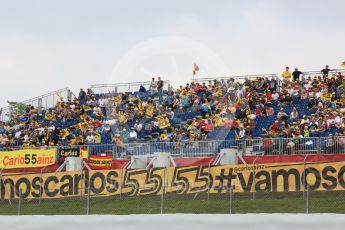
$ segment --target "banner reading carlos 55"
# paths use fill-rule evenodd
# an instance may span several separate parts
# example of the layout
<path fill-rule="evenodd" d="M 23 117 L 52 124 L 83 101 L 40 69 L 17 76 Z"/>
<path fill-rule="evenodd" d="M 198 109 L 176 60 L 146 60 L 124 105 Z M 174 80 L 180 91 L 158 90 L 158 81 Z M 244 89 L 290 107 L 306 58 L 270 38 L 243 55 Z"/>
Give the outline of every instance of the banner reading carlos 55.
<path fill-rule="evenodd" d="M 311 191 L 322 191 L 345 190 L 345 162 L 335 162 L 333 163 L 310 163 L 305 165 L 300 163 L 257 165 L 231 165 L 206 167 L 202 166 L 180 167 L 122 170 L 83 171 L 77 172 L 66 172 L 42 174 L 18 175 L 3 175 L 0 182 L 0 198 L 18 198 L 18 190 L 21 189 L 23 198 L 33 198 L 41 196 L 43 198 L 59 198 L 73 196 L 86 195 L 90 190 L 90 194 L 94 196 L 112 196 L 122 194 L 132 196 L 140 196 L 156 194 L 188 194 L 208 192 L 211 193 L 228 193 L 230 187 L 233 187 L 235 193 L 250 192 L 296 192 L 303 191 L 307 185 Z"/>
<path fill-rule="evenodd" d="M 30 149 L 26 150 L 22 150 L 12 151 L 1 152 L 0 155 L 0 168 L 5 169 L 22 168 L 26 168 L 43 167 L 55 164 L 56 160 L 56 151 L 55 149 L 45 150 L 35 150 Z"/>

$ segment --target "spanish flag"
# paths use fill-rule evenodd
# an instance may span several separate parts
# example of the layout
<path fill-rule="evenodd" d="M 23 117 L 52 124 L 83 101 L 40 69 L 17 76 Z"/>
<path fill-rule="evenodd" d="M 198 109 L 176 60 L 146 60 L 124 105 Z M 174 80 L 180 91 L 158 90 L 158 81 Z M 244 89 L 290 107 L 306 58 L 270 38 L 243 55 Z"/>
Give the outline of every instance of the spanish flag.
<path fill-rule="evenodd" d="M 196 64 L 194 64 L 193 76 L 194 75 L 195 75 L 198 70 L 199 72 L 199 66 Z"/>

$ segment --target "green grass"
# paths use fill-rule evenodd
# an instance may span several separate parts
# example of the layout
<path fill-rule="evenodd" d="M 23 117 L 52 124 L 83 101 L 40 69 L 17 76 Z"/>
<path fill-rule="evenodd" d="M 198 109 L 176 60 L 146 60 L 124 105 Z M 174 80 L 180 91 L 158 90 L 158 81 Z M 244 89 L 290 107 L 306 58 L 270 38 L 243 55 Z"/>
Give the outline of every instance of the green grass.
<path fill-rule="evenodd" d="M 306 213 L 306 208 L 307 198 L 306 194 L 300 193 L 266 193 L 256 193 L 254 198 L 252 193 L 237 193 L 233 195 L 231 205 L 230 202 L 230 194 L 224 194 L 192 194 L 186 195 L 172 194 L 164 195 L 163 200 L 163 213 L 196 213 L 225 214 L 230 213 L 230 208 L 233 213 Z M 157 214 L 161 213 L 161 206 L 162 196 L 154 195 L 148 196 L 135 196 L 90 197 L 89 208 L 89 214 L 114 214 L 118 215 L 131 214 Z M 21 215 L 85 215 L 87 210 L 87 201 L 86 197 L 76 197 L 67 199 L 42 199 L 40 203 L 38 199 L 32 200 L 23 200 L 21 203 Z M 345 191 L 337 192 L 311 192 L 309 195 L 309 213 L 345 213 Z M 13 201 L 11 206 L 7 201 L 3 199 L 0 203 L 0 215 L 18 215 L 18 200 Z"/>

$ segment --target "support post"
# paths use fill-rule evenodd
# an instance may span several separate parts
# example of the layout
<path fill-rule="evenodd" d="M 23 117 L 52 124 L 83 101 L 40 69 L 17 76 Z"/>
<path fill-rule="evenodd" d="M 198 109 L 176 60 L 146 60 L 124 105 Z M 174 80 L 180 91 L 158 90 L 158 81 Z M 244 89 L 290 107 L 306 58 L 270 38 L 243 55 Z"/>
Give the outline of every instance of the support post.
<path fill-rule="evenodd" d="M 43 192 L 43 188 L 41 185 L 39 195 L 39 205 L 41 205 L 42 194 Z M 46 166 L 43 168 L 42 169 L 40 173 L 40 182 L 42 185 L 43 177 L 43 171 L 45 170 Z"/>
<path fill-rule="evenodd" d="M 87 192 L 88 190 L 87 195 L 87 204 L 86 211 L 86 215 L 89 215 L 90 207 L 90 184 L 89 182 L 88 187 Z"/>
<path fill-rule="evenodd" d="M 210 184 L 211 178 L 209 177 L 211 177 L 210 173 L 210 169 L 211 161 L 208 165 L 208 179 L 207 194 L 207 198 L 209 201 L 210 197 Z"/>
<path fill-rule="evenodd" d="M 309 198 L 310 194 L 309 187 L 307 184 L 307 188 L 306 195 L 307 193 L 306 206 L 306 214 L 309 214 Z"/>
<path fill-rule="evenodd" d="M 162 182 L 163 184 L 162 188 L 161 201 L 160 213 L 163 214 L 164 212 L 164 196 L 166 184 L 166 170 L 167 170 L 165 167 L 164 172 L 164 178 Z"/>
<path fill-rule="evenodd" d="M 22 191 L 23 190 L 19 189 L 19 193 L 18 208 L 18 216 L 21 215 L 21 204 L 22 200 L 21 202 L 22 196 Z"/>
<path fill-rule="evenodd" d="M 255 173 L 256 169 L 255 171 L 255 165 L 256 161 L 258 158 L 258 157 L 257 155 L 253 162 L 253 184 L 254 186 L 256 182 Z M 255 189 L 255 185 L 253 188 L 253 195 L 252 199 L 255 200 L 256 190 Z"/>
<path fill-rule="evenodd" d="M 306 190 L 308 186 L 307 187 L 306 176 L 306 172 L 305 174 L 306 168 L 306 160 L 308 156 L 307 154 L 304 159 L 304 165 L 303 163 L 304 170 L 303 185 L 303 198 L 305 201 L 306 191 Z"/>
<path fill-rule="evenodd" d="M 229 191 L 229 214 L 232 214 L 233 212 L 233 187 L 231 184 Z"/>

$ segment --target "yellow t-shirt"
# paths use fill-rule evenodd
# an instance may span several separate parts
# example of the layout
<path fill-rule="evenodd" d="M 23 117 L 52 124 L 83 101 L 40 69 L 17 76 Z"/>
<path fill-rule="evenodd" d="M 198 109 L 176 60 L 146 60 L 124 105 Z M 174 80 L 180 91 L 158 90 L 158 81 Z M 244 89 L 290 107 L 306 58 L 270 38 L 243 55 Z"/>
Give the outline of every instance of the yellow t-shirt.
<path fill-rule="evenodd" d="M 284 71 L 282 74 L 283 79 L 286 80 L 290 80 L 291 78 L 291 73 L 288 71 Z"/>
<path fill-rule="evenodd" d="M 147 104 L 146 107 L 146 117 L 148 118 L 152 118 L 154 110 L 154 108 L 152 104 Z"/>
<path fill-rule="evenodd" d="M 160 135 L 160 140 L 163 141 L 167 141 L 168 139 L 168 135 L 163 133 L 163 134 Z"/>

